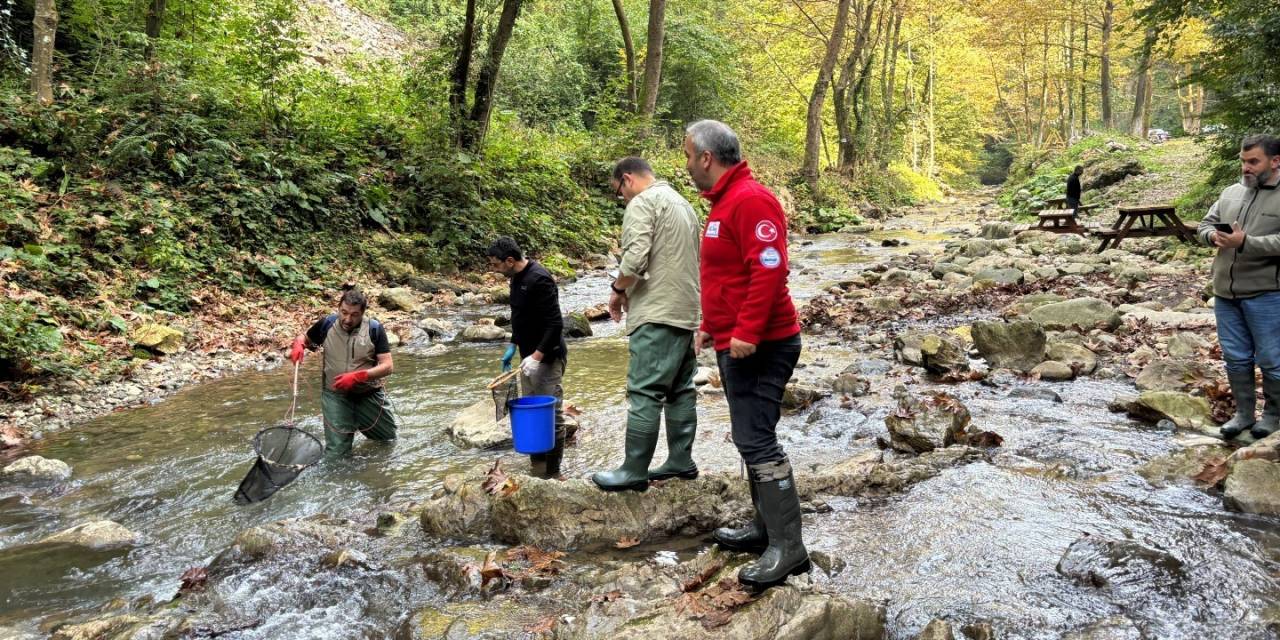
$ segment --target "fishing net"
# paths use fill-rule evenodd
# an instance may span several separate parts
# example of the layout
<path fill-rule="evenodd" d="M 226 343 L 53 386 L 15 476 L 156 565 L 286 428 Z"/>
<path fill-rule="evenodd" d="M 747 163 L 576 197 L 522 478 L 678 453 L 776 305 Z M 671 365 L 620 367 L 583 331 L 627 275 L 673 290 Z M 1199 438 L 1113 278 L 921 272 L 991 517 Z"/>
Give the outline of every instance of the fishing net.
<path fill-rule="evenodd" d="M 324 445 L 319 439 L 293 425 L 297 402 L 297 382 L 298 368 L 295 364 L 292 403 L 283 423 L 260 430 L 254 438 L 254 448 L 257 458 L 235 492 L 234 499 L 237 504 L 248 504 L 263 501 L 294 480 L 308 467 L 318 463 L 324 455 Z"/>
<path fill-rule="evenodd" d="M 510 402 L 519 398 L 518 371 L 514 370 L 498 376 L 488 385 L 495 406 L 495 421 L 500 421 L 508 415 Z"/>

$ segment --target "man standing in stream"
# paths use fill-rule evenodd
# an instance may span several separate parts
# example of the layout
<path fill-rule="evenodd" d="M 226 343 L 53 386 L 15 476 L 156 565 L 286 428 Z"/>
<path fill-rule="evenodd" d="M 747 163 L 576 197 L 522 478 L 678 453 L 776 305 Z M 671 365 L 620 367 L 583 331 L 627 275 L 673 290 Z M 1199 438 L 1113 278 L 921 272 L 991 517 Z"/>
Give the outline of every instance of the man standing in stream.
<path fill-rule="evenodd" d="M 398 419 L 382 387 L 382 379 L 392 374 L 394 365 L 385 328 L 376 320 L 366 318 L 367 296 L 353 285 L 345 285 L 336 313 L 328 315 L 295 339 L 290 354 L 291 361 L 300 364 L 307 350 L 323 349 L 323 370 L 322 409 L 326 447 L 325 458 L 331 460 L 344 456 L 351 451 L 355 433 L 360 433 L 374 441 L 394 441 L 397 435 Z"/>
<path fill-rule="evenodd" d="M 522 396 L 552 396 L 556 397 L 554 449 L 546 453 L 531 455 L 531 475 L 539 478 L 564 480 L 560 470 L 566 435 L 562 384 L 567 358 L 567 346 L 563 337 L 563 316 L 559 306 L 557 284 L 548 270 L 535 261 L 526 258 L 514 239 L 504 236 L 495 240 L 486 253 L 491 269 L 510 279 L 511 342 L 502 359 L 504 370 L 508 368 L 517 349 L 521 357 L 519 384 Z"/>
<path fill-rule="evenodd" d="M 1236 405 L 1236 413 L 1219 431 L 1229 441 L 1247 430 L 1259 440 L 1280 428 L 1280 252 L 1280 139 L 1268 134 L 1245 137 L 1240 146 L 1241 180 L 1223 191 L 1197 229 L 1198 236 L 1205 244 L 1218 249 L 1211 269 L 1218 337 L 1229 383 Z M 1255 365 L 1262 371 L 1262 388 L 1265 402 L 1261 419 L 1256 421 Z"/>
<path fill-rule="evenodd" d="M 688 126 L 683 144 L 690 176 L 712 206 L 702 237 L 701 296 L 703 320 L 695 342 L 695 349 L 713 343 L 729 407 L 733 442 L 748 467 L 755 518 L 742 528 L 718 528 L 713 535 L 718 544 L 733 550 L 762 552 L 759 560 L 739 570 L 738 581 L 759 590 L 783 583 L 788 576 L 808 572 L 811 564 L 803 542 L 800 506 L 790 463 L 776 436 L 784 391 L 801 353 L 800 325 L 788 289 L 787 220 L 775 195 L 755 180 L 741 153 L 738 137 L 733 130 L 719 121 L 701 120 Z"/>
<path fill-rule="evenodd" d="M 696 393 L 693 378 L 697 365 L 693 342 L 699 322 L 699 220 L 691 205 L 665 181 L 657 180 L 650 165 L 642 158 L 628 157 L 617 162 L 610 182 L 619 198 L 626 203 L 621 240 L 622 254 L 619 275 L 612 285 L 609 309 L 613 321 L 620 321 L 625 311 L 629 354 L 627 385 L 628 412 L 623 463 L 617 470 L 595 473 L 591 480 L 605 491 L 646 490 L 650 481 L 674 478 L 695 479 L 699 471 L 691 456 L 697 428 Z M 664 414 L 668 448 L 667 461 L 653 470 L 648 469 L 657 445 L 660 423 Z"/>

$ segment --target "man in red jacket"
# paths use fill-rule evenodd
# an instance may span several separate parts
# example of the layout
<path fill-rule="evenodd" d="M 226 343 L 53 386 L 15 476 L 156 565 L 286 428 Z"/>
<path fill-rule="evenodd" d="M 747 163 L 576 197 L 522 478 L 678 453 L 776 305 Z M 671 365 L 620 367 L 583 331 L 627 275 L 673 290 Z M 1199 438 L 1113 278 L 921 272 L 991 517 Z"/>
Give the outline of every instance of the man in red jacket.
<path fill-rule="evenodd" d="M 783 583 L 788 576 L 807 572 L 811 565 L 801 537 L 801 514 L 791 466 L 775 435 L 784 391 L 801 352 L 800 326 L 786 283 L 789 271 L 786 241 L 787 221 L 775 194 L 754 180 L 741 152 L 736 133 L 719 121 L 703 120 L 687 126 L 684 144 L 688 171 L 696 185 L 713 205 L 701 238 L 701 300 L 703 320 L 695 339 L 695 349 L 713 342 L 729 406 L 733 442 L 749 468 L 755 516 L 744 528 L 718 528 L 712 536 L 721 545 L 732 550 L 762 552 L 761 559 L 739 571 L 739 581 L 758 590 Z"/>

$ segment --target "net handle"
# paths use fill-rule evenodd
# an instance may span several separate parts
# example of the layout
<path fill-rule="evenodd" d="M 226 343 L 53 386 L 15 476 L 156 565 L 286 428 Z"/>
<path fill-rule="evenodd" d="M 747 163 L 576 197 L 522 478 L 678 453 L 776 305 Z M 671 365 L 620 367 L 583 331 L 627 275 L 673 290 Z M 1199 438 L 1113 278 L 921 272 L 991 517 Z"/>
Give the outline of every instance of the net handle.
<path fill-rule="evenodd" d="M 286 423 L 291 426 L 294 424 L 298 395 L 298 382 L 300 366 L 300 362 L 294 362 L 292 385 L 292 394 L 291 403 L 285 418 Z"/>
<path fill-rule="evenodd" d="M 519 369 L 515 369 L 501 374 L 495 378 L 487 386 L 487 390 L 491 391 L 501 385 L 506 383 L 519 373 Z"/>

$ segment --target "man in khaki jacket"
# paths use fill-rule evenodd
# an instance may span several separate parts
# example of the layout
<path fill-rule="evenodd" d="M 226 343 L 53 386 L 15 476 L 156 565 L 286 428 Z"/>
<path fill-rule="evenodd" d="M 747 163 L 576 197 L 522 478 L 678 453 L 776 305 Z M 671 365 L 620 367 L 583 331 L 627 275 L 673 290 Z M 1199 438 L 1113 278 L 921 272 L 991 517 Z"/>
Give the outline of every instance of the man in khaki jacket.
<path fill-rule="evenodd" d="M 609 303 L 611 317 L 618 322 L 625 311 L 630 357 L 627 384 L 629 406 L 624 461 L 618 470 L 594 473 L 592 480 L 605 491 L 646 490 L 651 479 L 696 478 L 699 473 L 691 454 L 697 426 L 696 411 L 694 334 L 700 323 L 699 257 L 701 224 L 691 205 L 666 182 L 657 180 L 649 164 L 641 158 L 629 157 L 617 162 L 610 185 L 627 205 L 623 220 L 621 265 Z M 660 421 L 665 413 L 668 451 L 666 463 L 652 470 L 648 468 L 656 448 Z"/>
<path fill-rule="evenodd" d="M 1214 303 L 1218 337 L 1228 378 L 1237 409 L 1235 416 L 1220 428 L 1222 436 L 1230 440 L 1248 429 L 1254 438 L 1262 438 L 1280 429 L 1280 188 L 1280 139 L 1269 135 L 1251 135 L 1241 142 L 1241 181 L 1224 190 L 1198 227 L 1198 236 L 1206 244 L 1218 249 L 1212 266 Z M 1261 419 L 1256 421 L 1255 365 L 1262 373 L 1262 386 L 1265 402 Z"/>

